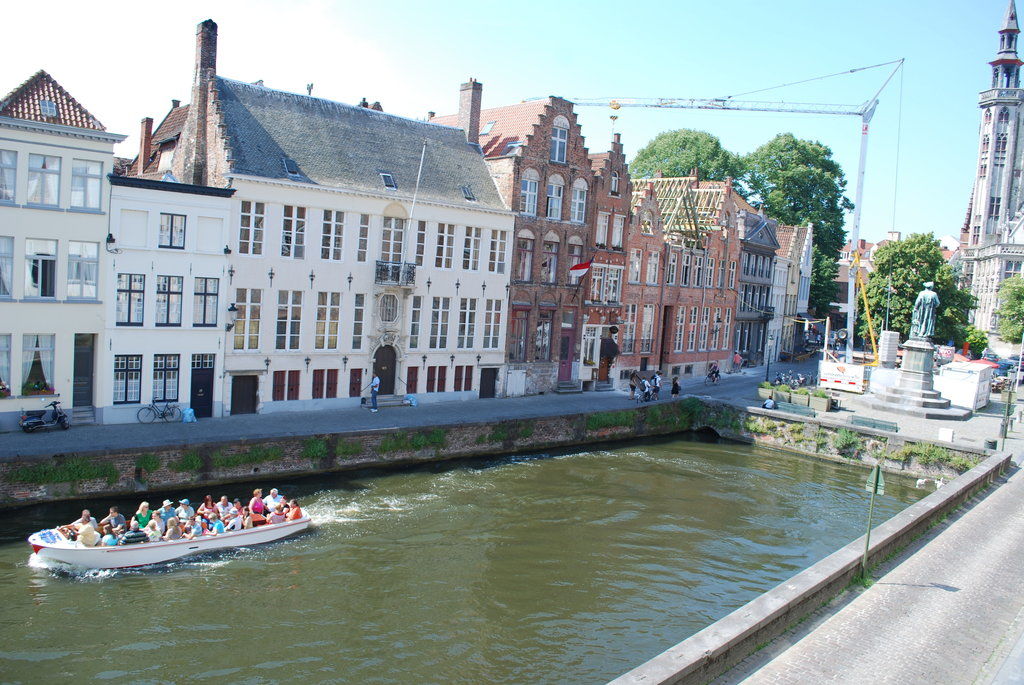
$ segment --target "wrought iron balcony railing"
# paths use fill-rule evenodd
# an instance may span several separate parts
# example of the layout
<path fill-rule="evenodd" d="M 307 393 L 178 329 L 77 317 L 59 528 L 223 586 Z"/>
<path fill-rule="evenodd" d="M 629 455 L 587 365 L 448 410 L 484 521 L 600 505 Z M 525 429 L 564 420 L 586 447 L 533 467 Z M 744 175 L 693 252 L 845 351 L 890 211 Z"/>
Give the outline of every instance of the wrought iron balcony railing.
<path fill-rule="evenodd" d="M 377 260 L 375 272 L 375 283 L 379 285 L 388 285 L 412 287 L 415 282 L 416 265 L 411 263 L 393 262 L 388 262 Z"/>

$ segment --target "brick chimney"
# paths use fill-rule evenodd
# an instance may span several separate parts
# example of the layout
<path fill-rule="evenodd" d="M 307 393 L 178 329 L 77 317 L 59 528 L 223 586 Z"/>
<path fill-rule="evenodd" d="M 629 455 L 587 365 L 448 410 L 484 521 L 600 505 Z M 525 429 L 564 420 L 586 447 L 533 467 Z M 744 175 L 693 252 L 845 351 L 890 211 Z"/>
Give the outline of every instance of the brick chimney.
<path fill-rule="evenodd" d="M 181 101 L 177 99 L 172 99 L 172 109 L 175 109 L 179 107 L 181 103 Z"/>
<path fill-rule="evenodd" d="M 150 158 L 152 150 L 152 136 L 153 118 L 147 117 L 141 120 L 139 149 L 136 170 L 138 176 L 142 176 L 146 165 Z"/>
<path fill-rule="evenodd" d="M 479 144 L 480 117 L 482 94 L 482 84 L 471 77 L 468 82 L 461 85 L 458 118 L 458 125 L 466 132 L 468 143 Z"/>
<path fill-rule="evenodd" d="M 207 141 L 210 86 L 216 75 L 217 37 L 217 24 L 210 18 L 197 25 L 196 36 L 196 53 L 191 105 L 179 144 L 183 146 L 181 174 L 176 174 L 181 182 L 199 185 L 207 185 Z"/>

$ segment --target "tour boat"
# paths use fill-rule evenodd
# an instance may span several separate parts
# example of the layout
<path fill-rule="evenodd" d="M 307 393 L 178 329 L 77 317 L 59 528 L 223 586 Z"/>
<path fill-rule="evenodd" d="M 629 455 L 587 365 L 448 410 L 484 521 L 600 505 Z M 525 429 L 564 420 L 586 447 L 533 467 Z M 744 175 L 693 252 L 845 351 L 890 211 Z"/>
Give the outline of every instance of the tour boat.
<path fill-rule="evenodd" d="M 189 540 L 185 539 L 156 542 L 147 542 L 121 546 L 103 546 L 87 547 L 68 539 L 56 529 L 43 530 L 31 535 L 28 539 L 34 553 L 41 558 L 89 569 L 112 569 L 145 566 L 162 563 L 215 550 L 247 546 L 275 541 L 298 533 L 310 527 L 310 519 L 307 514 L 298 519 L 215 535 L 206 535 Z"/>

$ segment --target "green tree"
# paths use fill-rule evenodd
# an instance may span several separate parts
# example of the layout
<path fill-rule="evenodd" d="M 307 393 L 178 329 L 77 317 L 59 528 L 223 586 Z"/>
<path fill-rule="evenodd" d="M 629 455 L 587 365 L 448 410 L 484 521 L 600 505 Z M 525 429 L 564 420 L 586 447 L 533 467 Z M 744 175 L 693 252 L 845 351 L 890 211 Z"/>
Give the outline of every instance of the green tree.
<path fill-rule="evenodd" d="M 830 303 L 837 300 L 837 287 L 836 278 L 838 274 L 838 265 L 835 258 L 825 255 L 818 246 L 814 246 L 812 254 L 812 267 L 809 297 L 809 307 L 813 307 L 816 312 L 828 312 Z"/>
<path fill-rule="evenodd" d="M 968 345 L 969 349 L 975 357 L 980 357 L 983 352 L 988 348 L 988 337 L 985 332 L 971 325 L 967 325 L 965 329 L 964 342 Z M 963 343 L 960 344 L 961 349 Z"/>
<path fill-rule="evenodd" d="M 998 317 L 998 327 L 999 335 L 1004 341 L 1013 342 L 1019 341 L 1024 331 L 1024 279 L 1020 276 L 1015 276 L 1003 281 L 999 288 L 1000 305 L 997 311 Z"/>
<path fill-rule="evenodd" d="M 724 180 L 728 177 L 737 178 L 742 172 L 739 156 L 723 148 L 719 139 L 710 133 L 688 129 L 681 129 L 661 133 L 640 150 L 630 163 L 629 168 L 632 178 L 648 178 L 659 172 L 666 177 L 688 176 L 694 168 L 698 168 L 701 179 Z"/>
<path fill-rule="evenodd" d="M 944 345 L 950 339 L 958 346 L 965 341 L 968 329 L 967 314 L 975 305 L 975 298 L 968 292 L 958 288 L 951 268 L 944 258 L 938 241 L 930 234 L 912 234 L 905 239 L 888 243 L 879 248 L 874 257 L 875 270 L 869 276 L 866 291 L 877 335 L 884 323 L 887 301 L 889 306 L 889 329 L 901 332 L 904 336 L 909 335 L 913 306 L 924 282 L 932 281 L 940 303 L 933 340 Z M 860 315 L 857 322 L 859 336 L 867 336 L 867 317 Z M 892 293 L 886 293 L 891 281 Z"/>

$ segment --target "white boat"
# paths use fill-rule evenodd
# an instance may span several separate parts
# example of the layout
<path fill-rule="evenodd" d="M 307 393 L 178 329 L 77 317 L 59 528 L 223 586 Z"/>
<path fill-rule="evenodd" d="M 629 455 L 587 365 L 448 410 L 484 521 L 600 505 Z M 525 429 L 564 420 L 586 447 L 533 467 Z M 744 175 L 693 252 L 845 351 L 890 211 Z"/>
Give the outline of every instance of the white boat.
<path fill-rule="evenodd" d="M 307 514 L 298 519 L 215 535 L 206 535 L 189 540 L 185 539 L 156 542 L 149 542 L 120 546 L 104 546 L 88 547 L 68 539 L 56 529 L 44 530 L 33 534 L 27 539 L 37 557 L 89 569 L 111 569 L 135 567 L 162 563 L 215 550 L 254 545 L 278 540 L 298 533 L 310 527 L 310 519 Z"/>

